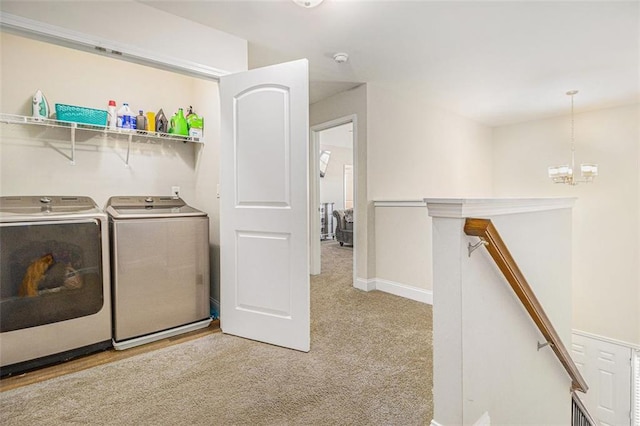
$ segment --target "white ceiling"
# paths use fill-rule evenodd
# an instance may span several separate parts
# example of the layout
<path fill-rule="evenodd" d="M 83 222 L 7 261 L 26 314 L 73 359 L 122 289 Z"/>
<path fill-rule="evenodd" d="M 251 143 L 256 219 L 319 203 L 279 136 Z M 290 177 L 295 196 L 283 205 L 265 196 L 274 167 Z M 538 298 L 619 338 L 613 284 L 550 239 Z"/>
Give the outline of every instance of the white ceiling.
<path fill-rule="evenodd" d="M 569 113 L 570 101 L 564 92 L 574 89 L 581 90 L 575 99 L 576 112 L 629 104 L 640 101 L 640 2 L 604 1 L 496 1 L 381 1 L 327 0 L 315 9 L 304 9 L 287 0 L 236 1 L 142 0 L 146 4 L 249 40 L 250 68 L 307 57 L 310 61 L 311 103 L 362 83 L 379 84 L 420 94 L 427 102 L 491 126 L 502 125 Z M 337 52 L 346 52 L 351 56 L 349 62 L 337 65 L 331 57 Z M 185 48 L 198 45 L 185 40 Z"/>

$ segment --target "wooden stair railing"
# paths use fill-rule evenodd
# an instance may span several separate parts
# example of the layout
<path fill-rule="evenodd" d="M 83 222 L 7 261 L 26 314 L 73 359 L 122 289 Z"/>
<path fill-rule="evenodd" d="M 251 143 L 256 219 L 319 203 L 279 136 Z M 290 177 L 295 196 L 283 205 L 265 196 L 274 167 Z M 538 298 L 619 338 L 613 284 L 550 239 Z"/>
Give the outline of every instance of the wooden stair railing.
<path fill-rule="evenodd" d="M 485 246 L 499 268 L 502 272 L 519 299 L 569 375 L 572 380 L 572 389 L 587 393 L 588 388 L 587 384 L 574 363 L 556 331 L 537 298 L 511 255 L 502 239 L 490 220 L 484 219 L 467 218 L 465 222 L 464 231 L 467 235 L 480 237 L 485 242 Z"/>

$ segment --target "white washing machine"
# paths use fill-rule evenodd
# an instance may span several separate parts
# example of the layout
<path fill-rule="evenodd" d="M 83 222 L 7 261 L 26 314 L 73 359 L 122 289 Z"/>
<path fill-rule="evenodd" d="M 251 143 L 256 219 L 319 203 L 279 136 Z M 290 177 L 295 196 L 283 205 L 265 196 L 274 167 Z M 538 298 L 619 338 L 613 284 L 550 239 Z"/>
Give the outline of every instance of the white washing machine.
<path fill-rule="evenodd" d="M 90 197 L 62 196 L 38 196 L 8 197 L 0 197 L 0 373 L 3 377 L 111 347 L 111 300 L 107 217 Z"/>
<path fill-rule="evenodd" d="M 113 320 L 113 344 L 116 349 L 124 349 L 185 332 L 207 327 L 211 323 L 209 303 L 209 223 L 207 214 L 189 206 L 181 198 L 142 196 L 118 196 L 109 198 L 106 208 L 110 223 L 112 262 Z"/>

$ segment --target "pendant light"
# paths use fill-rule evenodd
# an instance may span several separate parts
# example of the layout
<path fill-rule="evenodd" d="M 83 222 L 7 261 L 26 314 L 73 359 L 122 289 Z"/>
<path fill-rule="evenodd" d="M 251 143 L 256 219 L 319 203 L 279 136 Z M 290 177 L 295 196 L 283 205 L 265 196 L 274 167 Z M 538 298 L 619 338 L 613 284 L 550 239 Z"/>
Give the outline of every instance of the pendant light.
<path fill-rule="evenodd" d="M 574 175 L 575 167 L 575 150 L 574 127 L 574 96 L 579 92 L 576 90 L 571 90 L 565 94 L 571 97 L 571 164 L 569 164 L 548 167 L 548 175 L 554 183 L 562 183 L 574 186 L 580 183 L 588 183 L 593 181 L 598 174 L 598 168 L 597 164 L 589 163 L 584 163 L 580 165 L 581 179 L 577 179 Z"/>

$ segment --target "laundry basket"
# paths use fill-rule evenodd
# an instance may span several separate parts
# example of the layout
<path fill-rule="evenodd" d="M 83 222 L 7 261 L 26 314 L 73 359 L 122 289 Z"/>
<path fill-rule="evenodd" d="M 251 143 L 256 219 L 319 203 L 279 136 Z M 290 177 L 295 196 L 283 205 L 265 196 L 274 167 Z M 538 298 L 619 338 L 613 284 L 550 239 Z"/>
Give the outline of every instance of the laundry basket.
<path fill-rule="evenodd" d="M 100 126 L 107 126 L 107 118 L 108 114 L 106 110 L 101 110 L 84 107 L 62 104 L 55 104 L 56 114 L 57 120 L 61 121 Z"/>

